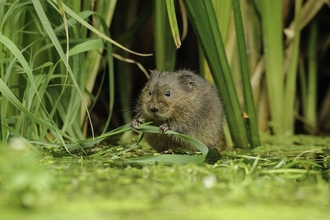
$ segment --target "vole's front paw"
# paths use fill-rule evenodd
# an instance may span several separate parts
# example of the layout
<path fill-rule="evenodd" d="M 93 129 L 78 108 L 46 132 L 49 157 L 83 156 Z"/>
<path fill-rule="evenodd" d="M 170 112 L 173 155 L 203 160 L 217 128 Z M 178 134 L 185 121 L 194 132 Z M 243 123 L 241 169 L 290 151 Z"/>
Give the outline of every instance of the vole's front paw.
<path fill-rule="evenodd" d="M 168 129 L 169 131 L 169 127 L 167 123 L 160 125 L 159 128 L 159 133 L 165 133 Z"/>
<path fill-rule="evenodd" d="M 133 131 L 138 132 L 139 128 L 139 126 L 142 122 L 135 118 L 134 118 L 131 123 L 131 127 Z"/>

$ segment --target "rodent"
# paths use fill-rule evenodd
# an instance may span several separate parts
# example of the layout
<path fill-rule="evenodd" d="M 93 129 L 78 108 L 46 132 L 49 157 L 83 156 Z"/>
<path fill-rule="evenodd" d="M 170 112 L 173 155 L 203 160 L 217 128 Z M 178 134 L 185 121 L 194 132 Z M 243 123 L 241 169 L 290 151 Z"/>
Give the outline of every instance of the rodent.
<path fill-rule="evenodd" d="M 176 151 L 179 148 L 196 151 L 195 147 L 179 137 L 172 135 L 166 135 L 162 134 L 168 129 L 179 133 L 188 135 L 200 141 L 210 149 L 216 147 L 221 140 L 222 126 L 224 115 L 222 103 L 216 89 L 202 77 L 188 70 L 181 70 L 174 72 L 160 71 L 152 71 L 149 79 L 141 93 L 136 108 L 136 115 L 131 124 L 132 129 L 137 131 L 140 124 L 145 122 L 152 121 L 154 125 L 159 127 L 159 133 L 145 133 L 144 136 L 149 145 L 159 152 L 170 150 Z"/>

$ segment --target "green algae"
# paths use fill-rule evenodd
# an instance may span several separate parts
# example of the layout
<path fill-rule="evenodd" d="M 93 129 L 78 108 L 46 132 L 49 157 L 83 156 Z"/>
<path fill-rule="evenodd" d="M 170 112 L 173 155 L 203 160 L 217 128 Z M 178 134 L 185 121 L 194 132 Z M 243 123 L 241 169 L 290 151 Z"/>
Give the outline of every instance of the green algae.
<path fill-rule="evenodd" d="M 329 167 L 329 139 L 315 138 L 315 143 L 307 136 L 305 145 L 303 136 L 296 141 L 284 144 L 268 141 L 263 142 L 263 146 L 248 152 L 235 149 L 225 151 L 217 162 L 212 164 L 203 163 L 182 165 L 178 164 L 171 165 L 159 163 L 155 165 L 148 165 L 136 163 L 126 163 L 118 157 L 117 161 L 109 151 L 101 156 L 90 156 L 77 158 L 68 156 L 55 157 L 47 152 L 43 157 L 27 154 L 18 155 L 2 151 L 1 166 L 16 163 L 16 172 L 29 174 L 31 179 L 40 185 L 40 177 L 44 179 L 43 190 L 41 194 L 35 197 L 35 205 L 23 206 L 17 201 L 21 198 L 19 193 L 5 194 L 11 182 L 6 181 L 9 174 L 1 173 L 0 180 L 0 219 L 60 219 L 64 218 L 99 219 L 212 219 L 327 219 L 330 202 Z M 26 163 L 17 163 L 27 157 Z M 37 172 L 30 172 L 31 168 Z M 17 197 L 12 199 L 7 196 Z"/>

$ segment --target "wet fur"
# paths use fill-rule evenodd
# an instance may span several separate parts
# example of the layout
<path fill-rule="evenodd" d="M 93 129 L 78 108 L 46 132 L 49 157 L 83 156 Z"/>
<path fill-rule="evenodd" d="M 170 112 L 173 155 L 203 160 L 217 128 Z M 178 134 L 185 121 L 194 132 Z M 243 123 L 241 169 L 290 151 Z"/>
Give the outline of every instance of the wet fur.
<path fill-rule="evenodd" d="M 207 147 L 212 148 L 216 147 L 221 138 L 221 134 L 223 117 L 223 108 L 218 93 L 214 87 L 201 77 L 187 70 L 182 70 L 175 72 L 163 72 L 153 71 L 149 80 L 141 93 L 136 110 L 137 112 L 135 119 L 143 123 L 144 122 L 152 121 L 154 126 L 160 126 L 167 123 L 170 129 L 179 133 L 186 134 L 195 138 L 204 143 Z M 145 133 L 145 137 L 148 143 L 156 150 L 160 152 L 171 149 L 175 150 L 179 147 L 194 151 L 196 149 L 187 142 L 173 135 L 165 135 L 161 134 Z M 170 96 L 167 96 L 169 91 Z"/>

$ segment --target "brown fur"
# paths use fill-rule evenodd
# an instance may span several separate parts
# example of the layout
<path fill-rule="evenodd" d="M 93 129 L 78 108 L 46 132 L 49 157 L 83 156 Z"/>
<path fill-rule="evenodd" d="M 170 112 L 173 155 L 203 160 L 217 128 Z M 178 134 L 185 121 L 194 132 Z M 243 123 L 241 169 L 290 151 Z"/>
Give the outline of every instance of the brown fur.
<path fill-rule="evenodd" d="M 165 135 L 161 133 L 168 129 L 191 136 L 205 144 L 210 149 L 216 147 L 221 139 L 223 115 L 223 108 L 216 89 L 209 83 L 201 77 L 187 70 L 182 70 L 175 72 L 163 72 L 153 71 L 150 78 L 141 93 L 136 110 L 137 114 L 131 125 L 134 130 L 138 130 L 139 124 L 145 122 L 152 121 L 154 125 L 160 127 L 160 134 L 145 133 L 145 139 L 154 149 L 160 152 L 171 149 L 175 150 L 179 147 L 194 151 L 196 149 L 187 142 L 173 135 Z"/>

